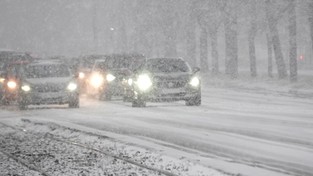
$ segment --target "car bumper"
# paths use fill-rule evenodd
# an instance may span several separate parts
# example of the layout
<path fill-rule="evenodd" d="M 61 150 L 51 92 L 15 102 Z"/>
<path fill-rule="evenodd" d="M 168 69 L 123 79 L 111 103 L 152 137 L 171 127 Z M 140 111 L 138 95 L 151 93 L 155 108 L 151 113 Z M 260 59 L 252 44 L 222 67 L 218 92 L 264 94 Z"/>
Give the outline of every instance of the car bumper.
<path fill-rule="evenodd" d="M 68 103 L 79 96 L 79 94 L 78 92 L 74 92 L 62 91 L 63 92 L 58 92 L 40 93 L 36 92 L 30 93 L 25 93 L 21 95 L 22 101 L 28 104 L 66 104 Z"/>
<path fill-rule="evenodd" d="M 142 99 L 143 98 L 147 101 L 155 102 L 164 101 L 173 101 L 188 100 L 195 97 L 200 95 L 201 93 L 201 89 L 199 88 L 193 88 L 185 87 L 187 88 L 168 89 L 153 89 L 149 91 L 143 93 L 143 92 L 139 93 L 135 91 L 134 95 L 133 95 L 136 100 L 140 95 Z"/>

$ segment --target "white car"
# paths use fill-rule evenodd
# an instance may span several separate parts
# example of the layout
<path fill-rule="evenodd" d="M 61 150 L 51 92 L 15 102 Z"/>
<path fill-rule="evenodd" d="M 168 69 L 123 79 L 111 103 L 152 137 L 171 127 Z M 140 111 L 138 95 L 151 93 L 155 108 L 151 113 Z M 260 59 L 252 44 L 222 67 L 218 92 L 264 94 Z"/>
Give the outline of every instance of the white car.
<path fill-rule="evenodd" d="M 70 70 L 68 66 L 58 61 L 44 60 L 39 61 L 31 63 L 24 67 L 22 72 L 21 79 L 20 91 L 18 99 L 19 108 L 22 110 L 27 109 L 28 105 L 35 104 L 33 105 L 48 104 L 68 104 L 70 108 L 79 108 L 79 93 L 77 81 L 75 76 L 71 74 Z"/>

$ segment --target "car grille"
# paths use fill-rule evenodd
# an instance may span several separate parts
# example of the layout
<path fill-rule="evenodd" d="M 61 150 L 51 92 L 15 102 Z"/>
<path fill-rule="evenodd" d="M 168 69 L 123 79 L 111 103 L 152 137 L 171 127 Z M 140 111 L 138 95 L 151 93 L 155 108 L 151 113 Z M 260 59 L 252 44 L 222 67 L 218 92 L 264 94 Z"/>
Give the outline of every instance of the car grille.
<path fill-rule="evenodd" d="M 187 78 L 176 78 L 178 79 L 157 77 L 154 80 L 154 82 L 157 88 L 165 88 L 169 89 L 174 88 L 172 89 L 176 88 L 180 88 L 185 87 L 188 81 L 187 82 Z"/>
<path fill-rule="evenodd" d="M 59 92 L 65 90 L 64 84 L 63 86 L 61 85 L 51 84 L 47 84 L 49 85 L 39 85 L 34 87 L 34 89 L 38 92 L 42 93 L 51 92 Z"/>

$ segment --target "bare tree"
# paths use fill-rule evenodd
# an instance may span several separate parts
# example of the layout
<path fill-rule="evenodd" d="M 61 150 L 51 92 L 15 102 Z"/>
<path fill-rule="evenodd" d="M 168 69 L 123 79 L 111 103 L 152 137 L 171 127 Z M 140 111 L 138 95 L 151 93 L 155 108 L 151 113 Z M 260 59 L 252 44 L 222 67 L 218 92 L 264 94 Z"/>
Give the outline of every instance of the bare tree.
<path fill-rule="evenodd" d="M 312 46 L 312 53 L 313 51 L 313 1 L 312 1 L 308 4 L 309 6 L 309 10 L 310 8 L 309 13 L 309 17 L 310 29 Z"/>
<path fill-rule="evenodd" d="M 238 1 L 224 1 L 224 4 L 222 9 L 224 13 L 224 18 L 225 38 L 225 56 L 226 54 L 225 63 L 225 73 L 231 77 L 232 78 L 237 78 L 238 76 L 238 51 L 237 30 L 237 13 Z"/>
<path fill-rule="evenodd" d="M 267 43 L 268 59 L 268 76 L 272 78 L 273 76 L 273 63 L 272 65 L 273 61 L 272 62 L 273 58 L 273 47 L 272 40 L 269 33 L 266 34 Z"/>
<path fill-rule="evenodd" d="M 195 2 L 197 1 L 188 0 L 187 5 L 188 17 L 187 15 L 186 34 L 186 43 L 187 59 L 192 67 L 197 65 L 196 60 L 196 11 L 195 6 L 196 6 Z"/>
<path fill-rule="evenodd" d="M 275 55 L 276 62 L 278 73 L 278 77 L 281 79 L 285 78 L 287 75 L 286 66 L 283 57 L 280 40 L 277 27 L 277 21 L 278 19 L 277 14 L 275 17 L 275 7 L 272 1 L 273 0 L 266 0 L 266 12 L 268 23 L 269 28 L 270 32 L 270 37 L 271 37 Z"/>
<path fill-rule="evenodd" d="M 250 28 L 248 36 L 249 49 L 250 65 L 250 72 L 252 77 L 256 77 L 257 75 L 256 58 L 255 43 L 255 39 L 257 32 L 257 17 L 256 4 L 256 0 L 251 0 L 249 6 L 250 4 L 250 15 L 251 13 L 250 22 Z"/>
<path fill-rule="evenodd" d="M 296 15 L 295 4 L 295 0 L 289 0 L 289 6 L 288 10 L 289 22 L 289 55 L 290 73 L 290 81 L 293 82 L 297 81 L 297 36 L 296 34 L 297 32 L 296 27 L 297 29 L 296 20 Z"/>

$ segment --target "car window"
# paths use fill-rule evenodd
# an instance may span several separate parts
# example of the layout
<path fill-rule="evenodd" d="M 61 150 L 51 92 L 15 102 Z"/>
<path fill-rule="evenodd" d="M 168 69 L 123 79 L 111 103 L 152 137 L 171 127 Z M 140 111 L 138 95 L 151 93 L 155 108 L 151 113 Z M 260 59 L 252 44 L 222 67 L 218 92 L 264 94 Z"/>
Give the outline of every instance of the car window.
<path fill-rule="evenodd" d="M 134 70 L 138 68 L 144 61 L 144 57 L 130 57 L 125 56 L 121 57 L 111 57 L 106 59 L 106 64 L 108 68 L 126 68 L 132 70 Z"/>
<path fill-rule="evenodd" d="M 105 70 L 107 68 L 107 64 L 103 61 L 104 62 L 96 62 L 96 65 L 95 63 L 94 69 L 99 70 Z"/>
<path fill-rule="evenodd" d="M 157 73 L 167 73 L 184 72 L 190 72 L 191 69 L 190 68 L 185 61 L 178 59 L 152 59 L 147 62 L 146 66 L 149 71 Z"/>
<path fill-rule="evenodd" d="M 66 77 L 70 76 L 70 73 L 68 67 L 64 65 L 59 65 L 56 64 L 52 65 L 34 65 L 28 66 L 25 70 L 25 77 L 28 78 L 40 78 L 57 77 Z"/>

